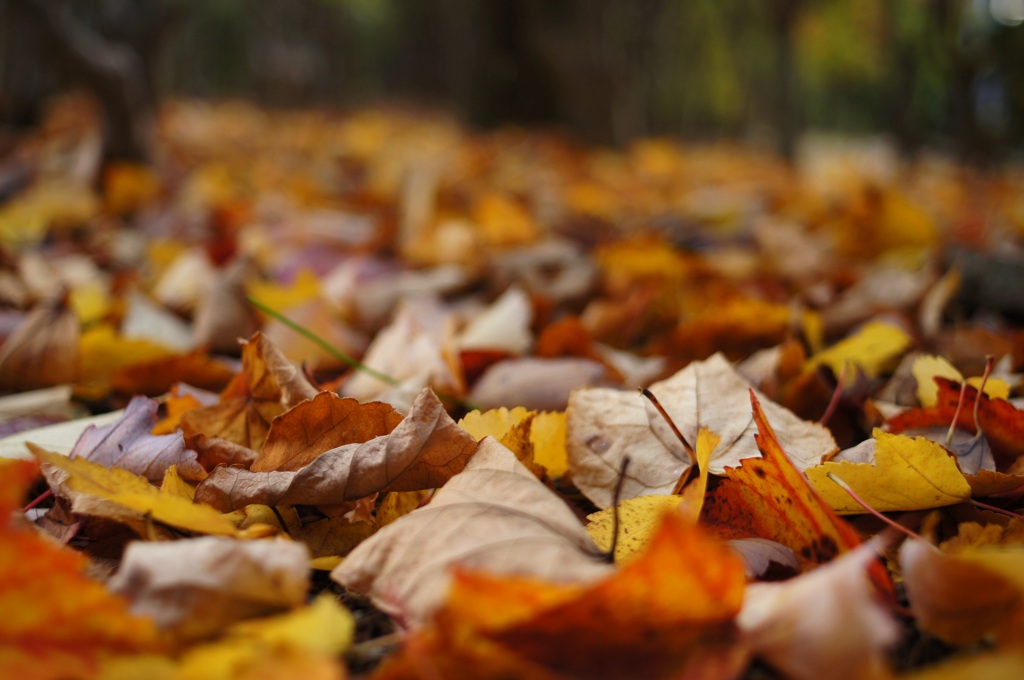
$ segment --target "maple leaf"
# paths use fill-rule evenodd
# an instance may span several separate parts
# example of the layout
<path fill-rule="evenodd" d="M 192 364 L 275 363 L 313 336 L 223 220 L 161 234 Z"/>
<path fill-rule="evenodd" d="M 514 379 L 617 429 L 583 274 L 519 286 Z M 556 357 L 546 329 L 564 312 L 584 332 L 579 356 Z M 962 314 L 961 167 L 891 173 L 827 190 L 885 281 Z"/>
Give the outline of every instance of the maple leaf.
<path fill-rule="evenodd" d="M 119 420 L 103 427 L 89 426 L 81 435 L 69 455 L 72 459 L 77 456 L 108 467 L 115 466 L 145 477 L 154 482 L 160 481 L 169 466 L 176 466 L 179 473 L 196 482 L 206 477 L 206 473 L 198 463 L 195 452 L 187 450 L 181 433 L 154 435 L 150 433 L 157 422 L 157 412 L 159 405 L 156 401 L 145 397 L 134 397 Z"/>
<path fill-rule="evenodd" d="M 728 548 L 676 514 L 665 516 L 646 551 L 616 572 L 592 584 L 557 584 L 523 576 L 505 576 L 462 568 L 456 571 L 448 598 L 427 629 L 407 643 L 406 651 L 383 676 L 402 677 L 401 667 L 432 665 L 443 674 L 452 672 L 459 663 L 464 677 L 489 677 L 512 657 L 523 668 L 537 669 L 561 677 L 680 677 L 688 673 L 695 677 L 708 673 L 727 678 L 747 664 L 744 650 L 735 644 L 733 621 L 742 604 L 745 579 L 742 563 Z"/>
<path fill-rule="evenodd" d="M 0 675 L 11 678 L 68 679 L 91 677 L 104 657 L 133 653 L 162 651 L 163 644 L 151 620 L 130 615 L 125 600 L 112 594 L 101 584 L 85 576 L 87 560 L 79 553 L 57 546 L 11 516 L 17 509 L 28 486 L 38 473 L 37 464 L 29 461 L 0 461 L 0 598 L 5 616 L 0 617 Z"/>
<path fill-rule="evenodd" d="M 424 389 L 414 403 L 409 415 L 388 434 L 360 443 L 343 444 L 321 454 L 297 470 L 255 472 L 239 468 L 218 467 L 197 488 L 197 500 L 224 509 L 234 509 L 253 503 L 272 505 L 288 504 L 327 505 L 363 498 L 379 491 L 407 491 L 437 487 L 463 468 L 476 448 L 476 439 L 456 426 L 432 390 Z M 330 437 L 344 434 L 325 428 Z M 380 412 L 381 408 L 370 408 L 363 412 Z M 307 448 L 302 440 L 296 448 Z M 282 454 L 283 459 L 290 460 L 293 456 Z"/>
<path fill-rule="evenodd" d="M 662 414 L 637 394 L 602 388 L 574 391 L 566 412 L 569 465 L 575 484 L 599 507 L 608 507 L 623 457 L 628 454 L 631 462 L 622 489 L 622 499 L 640 495 L 672 493 L 681 476 L 691 463 L 690 455 Z M 688 443 L 694 446 L 700 429 L 706 427 L 720 437 L 720 443 L 714 448 L 707 466 L 710 472 L 721 475 L 727 466 L 736 466 L 742 459 L 761 456 L 752 436 L 756 426 L 750 414 L 749 386 L 722 355 L 715 355 L 706 361 L 693 363 L 667 380 L 653 384 L 649 389 L 657 398 Z M 802 420 L 783 407 L 756 393 L 773 421 L 778 423 L 780 443 L 794 458 L 801 469 L 819 463 L 822 457 L 836 450 L 835 442 L 825 427 Z"/>
<path fill-rule="evenodd" d="M 701 518 L 704 523 L 715 528 L 722 535 L 729 538 L 759 537 L 774 540 L 792 549 L 804 569 L 830 561 L 836 556 L 859 545 L 860 541 L 855 531 L 835 514 L 822 500 L 784 452 L 753 390 L 750 397 L 758 432 L 755 439 L 763 457 L 744 459 L 739 467 L 727 470 L 726 477 L 706 498 Z"/>
<path fill-rule="evenodd" d="M 457 565 L 504 574 L 521 574 L 557 582 L 588 582 L 607 574 L 610 569 L 572 511 L 515 459 L 514 455 L 491 438 L 485 438 L 463 472 L 451 478 L 434 496 L 430 503 L 387 525 L 357 547 L 331 575 L 335 581 L 369 595 L 378 607 L 408 624 L 422 624 L 443 603 L 451 576 L 451 567 Z"/>
<path fill-rule="evenodd" d="M 937 400 L 933 406 L 909 409 L 889 419 L 886 424 L 887 429 L 897 434 L 913 428 L 948 427 L 956 416 L 956 427 L 971 433 L 977 433 L 979 429 L 990 446 L 998 471 L 1008 471 L 1024 452 L 1024 412 L 1004 399 L 992 398 L 985 394 L 979 395 L 977 389 L 968 385 L 963 390 L 963 396 L 961 400 L 961 384 L 945 378 L 934 377 L 938 389 Z M 975 410 L 977 410 L 977 422 L 975 422 Z"/>
<path fill-rule="evenodd" d="M 265 440 L 272 419 L 305 399 L 313 398 L 318 392 L 293 365 L 288 362 L 273 345 L 257 332 L 242 347 L 242 371 L 225 389 L 218 404 L 190 411 L 183 415 L 180 424 L 187 439 L 199 434 L 221 438 L 258 451 Z"/>
<path fill-rule="evenodd" d="M 868 512 L 842 488 L 827 476 L 832 473 L 852 488 L 869 507 L 879 512 L 917 510 L 949 505 L 969 500 L 972 492 L 971 486 L 958 469 L 955 458 L 939 444 L 923 438 L 888 434 L 876 429 L 874 436 L 876 445 L 873 464 L 860 464 L 848 462 L 829 462 L 805 470 L 808 479 L 819 495 L 831 508 L 842 514 L 857 514 Z"/>

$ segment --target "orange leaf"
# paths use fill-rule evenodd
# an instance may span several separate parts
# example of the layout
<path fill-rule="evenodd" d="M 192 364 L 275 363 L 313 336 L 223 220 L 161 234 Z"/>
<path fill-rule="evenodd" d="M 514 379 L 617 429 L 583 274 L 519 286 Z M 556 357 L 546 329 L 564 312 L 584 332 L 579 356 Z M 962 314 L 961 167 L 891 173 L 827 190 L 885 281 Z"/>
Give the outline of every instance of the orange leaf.
<path fill-rule="evenodd" d="M 110 593 L 103 585 L 85 576 L 86 559 L 78 553 L 57 546 L 9 517 L 15 511 L 28 485 L 38 475 L 38 465 L 28 461 L 0 461 L 0 608 L 4 613 L 0 620 L 0 678 L 67 679 L 92 677 L 102 659 L 121 654 L 159 650 L 161 646 L 156 630 L 150 621 L 129 615 L 126 602 Z"/>
<path fill-rule="evenodd" d="M 823 502 L 780 446 L 773 429 L 766 419 L 756 396 L 751 391 L 751 400 L 759 433 L 755 437 L 763 458 L 745 458 L 739 467 L 726 469 L 727 477 L 707 496 L 701 520 L 726 538 L 760 537 L 774 540 L 792 549 L 803 569 L 829 561 L 838 554 L 857 546 L 861 542 L 854 530 Z"/>
<path fill-rule="evenodd" d="M 420 634 L 427 650 L 433 649 L 432 665 L 448 669 L 452 656 L 470 662 L 476 677 L 494 677 L 487 661 L 492 658 L 503 668 L 514 658 L 524 668 L 535 667 L 572 677 L 677 677 L 682 670 L 700 676 L 704 671 L 742 668 L 746 654 L 735 643 L 733 621 L 741 606 L 745 582 L 743 562 L 727 546 L 675 513 L 669 513 L 656 533 L 647 551 L 609 577 L 591 585 L 563 585 L 520 577 L 504 577 L 462 570 L 456 571 L 446 606 L 438 612 L 433 629 Z M 424 654 L 415 641 L 402 652 L 406 658 Z"/>

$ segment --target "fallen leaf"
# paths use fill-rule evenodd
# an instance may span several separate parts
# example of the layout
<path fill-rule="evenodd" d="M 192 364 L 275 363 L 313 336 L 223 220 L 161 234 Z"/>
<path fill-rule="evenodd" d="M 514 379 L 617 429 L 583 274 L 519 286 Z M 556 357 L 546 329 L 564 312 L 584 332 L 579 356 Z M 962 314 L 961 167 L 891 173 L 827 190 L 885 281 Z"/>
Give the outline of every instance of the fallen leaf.
<path fill-rule="evenodd" d="M 955 457 L 940 445 L 925 438 L 889 434 L 875 429 L 876 446 L 873 464 L 860 464 L 847 462 L 829 462 L 805 470 L 808 479 L 822 500 L 839 514 L 859 514 L 868 512 L 843 489 L 827 476 L 831 473 L 850 486 L 869 507 L 879 512 L 921 510 L 955 504 L 969 500 L 971 496 L 971 487 L 958 468 Z"/>
<path fill-rule="evenodd" d="M 374 369 L 375 375 L 365 371 L 356 371 L 341 387 L 341 395 L 353 397 L 362 401 L 383 400 L 383 396 L 397 384 L 414 378 L 421 384 L 417 391 L 427 384 L 440 392 L 457 395 L 463 393 L 464 385 L 457 369 L 457 358 L 453 343 L 452 321 L 446 313 L 435 305 L 425 304 L 415 305 L 404 301 L 399 307 L 391 324 L 379 332 L 367 350 L 361 363 Z M 388 377 L 390 381 L 381 380 L 381 374 Z"/>
<path fill-rule="evenodd" d="M 511 287 L 481 313 L 473 317 L 458 336 L 456 342 L 460 351 L 475 350 L 502 350 L 515 355 L 524 354 L 532 343 L 530 328 L 532 317 L 532 310 L 528 296 L 521 290 L 515 287 Z"/>
<path fill-rule="evenodd" d="M 274 418 L 304 400 L 314 397 L 318 392 L 293 365 L 288 362 L 273 345 L 258 333 L 242 346 L 242 372 L 224 389 L 219 404 L 190 411 L 183 415 L 180 424 L 187 439 L 198 434 L 222 438 L 257 451 L 261 448 Z"/>
<path fill-rule="evenodd" d="M 278 471 L 297 471 L 325 452 L 348 444 L 365 443 L 376 437 L 390 434 L 404 417 L 387 404 L 376 402 L 361 404 L 353 398 L 341 398 L 331 392 L 321 392 L 312 399 L 301 403 L 273 420 L 263 447 L 250 469 L 255 472 Z"/>
<path fill-rule="evenodd" d="M 238 257 L 223 269 L 214 271 L 212 279 L 204 288 L 197 300 L 193 323 L 193 337 L 195 346 L 205 348 L 209 351 L 222 354 L 237 355 L 239 339 L 251 336 L 259 328 L 255 312 L 248 302 L 244 280 L 249 277 L 253 264 L 246 257 Z"/>
<path fill-rule="evenodd" d="M 911 369 L 917 384 L 917 395 L 920 405 L 925 407 L 934 406 L 938 400 L 938 387 L 935 382 L 934 378 L 941 377 L 958 383 L 963 381 L 964 377 L 949 361 L 942 357 L 933 355 L 921 355 L 915 359 Z M 991 398 L 996 398 L 1008 400 L 1010 395 L 1010 385 L 998 378 L 991 377 L 985 381 L 984 393 Z M 976 377 L 968 381 L 971 386 L 980 389 L 981 377 Z"/>
<path fill-rule="evenodd" d="M 690 455 L 663 416 L 641 395 L 603 388 L 574 391 L 567 410 L 567 447 L 574 483 L 599 507 L 608 507 L 623 458 L 628 454 L 631 461 L 622 490 L 622 499 L 643 495 L 671 493 L 680 477 L 691 464 Z M 651 385 L 649 390 L 658 400 L 690 446 L 695 444 L 700 428 L 705 427 L 720 436 L 721 442 L 714 450 L 707 467 L 711 473 L 722 475 L 726 467 L 738 465 L 742 459 L 761 456 L 752 435 L 756 426 L 750 414 L 749 386 L 722 355 L 716 355 L 705 361 L 693 363 L 668 379 Z M 780 444 L 801 470 L 814 465 L 837 448 L 828 430 L 820 425 L 802 420 L 786 409 L 755 392 L 763 402 L 765 411 L 778 428 Z"/>
<path fill-rule="evenodd" d="M 163 643 L 151 621 L 131 615 L 124 599 L 110 593 L 104 585 L 85 576 L 87 561 L 80 553 L 58 546 L 13 517 L 19 510 L 25 492 L 38 474 L 38 465 L 28 461 L 0 461 L 0 593 L 4 614 L 0 619 L 0 638 L 3 642 L 0 658 L 0 676 L 8 678 L 32 678 L 42 680 L 64 680 L 93 677 L 103 659 L 126 654 L 163 651 Z"/>
<path fill-rule="evenodd" d="M 351 645 L 355 624 L 353 616 L 330 596 L 320 596 L 307 606 L 274 616 L 233 624 L 223 631 L 222 639 L 190 648 L 178 659 L 151 656 L 122 658 L 106 664 L 99 676 L 101 680 L 129 680 L 142 677 L 154 680 L 261 680 L 268 678 L 279 680 L 342 680 L 346 677 L 339 658 Z"/>
<path fill-rule="evenodd" d="M 955 427 L 973 434 L 980 428 L 990 448 L 999 472 L 1007 471 L 1024 452 L 1024 412 L 1003 399 L 991 398 L 983 393 L 977 403 L 977 424 L 974 418 L 975 406 L 979 399 L 978 390 L 968 385 L 965 390 Z M 961 384 L 936 376 L 935 381 L 938 387 L 937 403 L 933 406 L 909 409 L 889 419 L 885 425 L 891 432 L 898 433 L 914 428 L 948 427 L 958 412 L 958 405 L 961 401 Z"/>
<path fill-rule="evenodd" d="M 784 452 L 752 389 L 750 397 L 758 430 L 756 441 L 763 457 L 744 459 L 739 467 L 727 470 L 726 477 L 706 497 L 701 520 L 727 538 L 765 538 L 777 541 L 793 550 L 803 570 L 824 563 L 860 544 L 857 534 L 822 500 Z"/>
<path fill-rule="evenodd" d="M 900 630 L 890 610 L 878 601 L 878 594 L 869 576 L 869 568 L 876 560 L 875 546 L 866 543 L 825 566 L 785 582 L 776 584 L 752 584 L 747 589 L 737 621 L 743 640 L 755 653 L 787 677 L 796 680 L 816 680 L 824 677 L 853 680 L 876 677 L 888 677 L 886 651 L 898 641 Z"/>
<path fill-rule="evenodd" d="M 459 426 L 475 437 L 478 441 L 487 436 L 492 436 L 515 453 L 519 453 L 503 438 L 519 424 L 528 422 L 527 431 L 533 462 L 542 466 L 553 477 L 562 477 L 567 470 L 567 456 L 565 448 L 565 418 L 563 412 L 534 412 L 520 406 L 510 409 L 502 407 L 482 412 L 478 410 L 470 412 L 459 421 Z"/>
<path fill-rule="evenodd" d="M 331 575 L 336 582 L 369 595 L 376 605 L 405 624 L 422 625 L 445 600 L 454 566 L 485 570 L 497 574 L 516 574 L 559 583 L 588 582 L 608 574 L 610 569 L 572 511 L 515 459 L 515 455 L 490 438 L 485 438 L 463 472 L 451 478 L 435 495 L 429 504 L 386 526 L 357 547 Z"/>
<path fill-rule="evenodd" d="M 15 390 L 20 391 L 75 382 L 80 372 L 79 349 L 79 322 L 75 314 L 68 306 L 67 295 L 42 303 L 32 310 L 0 346 L 0 390 Z"/>
<path fill-rule="evenodd" d="M 587 516 L 588 523 L 586 529 L 588 533 L 600 550 L 608 552 L 612 549 L 615 524 L 619 525 L 619 537 L 615 547 L 614 560 L 618 563 L 643 552 L 647 547 L 666 514 L 678 510 L 682 498 L 674 495 L 649 495 L 625 500 L 618 505 Z"/>
<path fill-rule="evenodd" d="M 499 361 L 490 367 L 475 384 L 469 394 L 469 400 L 485 409 L 513 406 L 522 406 L 530 410 L 545 411 L 556 411 L 565 409 L 572 391 L 600 383 L 607 371 L 604 365 L 596 361 L 578 358 L 544 358 L 522 357 Z"/>
<path fill-rule="evenodd" d="M 236 533 L 236 527 L 230 519 L 207 505 L 191 502 L 176 496 L 162 493 L 144 478 L 121 468 L 109 468 L 82 458 L 69 458 L 29 444 L 30 449 L 43 466 L 44 474 L 54 493 L 72 501 L 72 510 L 77 513 L 102 517 L 125 523 L 137 529 L 144 524 L 144 518 L 148 517 L 168 525 L 197 533 L 230 535 Z"/>
<path fill-rule="evenodd" d="M 895 361 L 911 346 L 912 339 L 906 332 L 894 325 L 880 321 L 871 321 L 860 328 L 857 332 L 832 346 L 817 353 L 808 359 L 807 368 L 812 369 L 820 365 L 828 366 L 836 377 L 845 376 L 844 380 L 849 384 L 854 376 L 847 374 L 851 367 L 858 367 L 870 378 L 876 377 L 894 365 Z"/>
<path fill-rule="evenodd" d="M 160 482 L 169 466 L 176 466 L 180 474 L 193 481 L 198 481 L 206 477 L 206 473 L 197 461 L 195 452 L 186 449 L 182 434 L 152 435 L 151 431 L 157 422 L 157 412 L 159 405 L 156 401 L 145 397 L 135 397 L 127 406 L 122 417 L 117 422 L 98 428 L 94 424 L 85 429 L 69 455 L 73 458 L 80 457 L 107 467 L 117 467 L 142 476 L 153 482 Z"/>
<path fill-rule="evenodd" d="M 227 625 L 251 617 L 300 606 L 305 600 L 309 585 L 309 552 L 302 543 L 287 540 L 245 541 L 230 538 L 209 536 L 168 542 L 132 542 L 127 548 L 117 571 L 109 582 L 110 589 L 129 599 L 133 613 L 150 617 L 164 630 L 169 630 L 184 639 L 199 638 L 221 630 Z"/>
<path fill-rule="evenodd" d="M 253 503 L 272 505 L 290 504 L 325 505 L 360 499 L 380 491 L 407 491 L 438 487 L 463 468 L 476 447 L 476 440 L 456 425 L 432 391 L 425 389 L 414 403 L 409 415 L 388 434 L 362 443 L 345 444 L 323 453 L 296 471 L 254 472 L 240 468 L 217 467 L 198 487 L 196 499 L 222 509 L 231 510 Z"/>
<path fill-rule="evenodd" d="M 223 361 L 198 352 L 188 354 L 167 356 L 131 364 L 115 370 L 110 377 L 110 388 L 115 392 L 128 395 L 144 394 L 150 396 L 162 395 L 170 390 L 175 383 L 184 383 L 201 389 L 219 391 L 225 388 L 234 376 L 234 371 Z"/>
<path fill-rule="evenodd" d="M 81 365 L 79 379 L 84 383 L 94 382 L 106 387 L 115 372 L 129 366 L 166 358 L 173 354 L 173 350 L 146 339 L 128 338 L 118 334 L 114 328 L 108 324 L 101 324 L 91 328 L 82 334 L 79 341 L 79 350 Z"/>
<path fill-rule="evenodd" d="M 1019 628 L 1023 611 L 1020 586 L 996 569 L 991 568 L 981 560 L 972 560 L 962 555 L 945 553 L 923 539 L 910 539 L 900 547 L 899 557 L 908 599 L 918 627 L 951 644 L 964 645 L 976 642 L 991 633 L 1018 638 L 1010 629 L 1015 625 Z M 1018 550 L 1016 569 L 1020 568 L 1022 552 Z"/>
<path fill-rule="evenodd" d="M 448 600 L 425 633 L 420 633 L 438 653 L 426 661 L 451 672 L 452 660 L 462 663 L 471 658 L 470 677 L 491 677 L 488 663 L 500 652 L 559 677 L 648 678 L 687 677 L 731 677 L 747 663 L 743 650 L 735 645 L 733 620 L 742 602 L 745 578 L 742 563 L 728 548 L 675 514 L 665 516 L 645 552 L 616 572 L 593 584 L 557 584 L 521 576 L 502 576 L 461 567 L 456 571 Z M 415 663 L 417 656 L 407 651 L 404 663 Z M 414 647 L 418 639 L 414 637 L 407 647 Z"/>

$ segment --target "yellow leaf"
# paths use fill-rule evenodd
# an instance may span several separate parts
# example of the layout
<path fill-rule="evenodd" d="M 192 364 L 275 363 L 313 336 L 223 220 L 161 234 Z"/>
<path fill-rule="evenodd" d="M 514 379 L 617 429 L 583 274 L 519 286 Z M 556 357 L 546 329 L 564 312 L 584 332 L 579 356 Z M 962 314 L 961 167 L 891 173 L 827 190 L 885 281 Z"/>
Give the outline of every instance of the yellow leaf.
<path fill-rule="evenodd" d="M 247 286 L 249 294 L 263 304 L 272 309 L 282 312 L 311 301 L 319 297 L 321 290 L 320 281 L 314 273 L 307 269 L 301 269 L 290 284 L 283 284 L 274 282 L 254 281 Z"/>
<path fill-rule="evenodd" d="M 461 419 L 458 425 L 479 441 L 487 436 L 492 436 L 504 445 L 519 454 L 512 441 L 506 441 L 506 437 L 517 426 L 532 417 L 529 426 L 529 441 L 533 449 L 533 462 L 542 465 L 551 477 L 562 477 L 568 470 L 568 458 L 565 446 L 565 412 L 537 412 L 529 411 L 523 407 L 516 407 L 510 410 L 503 407 L 484 412 L 472 411 Z"/>
<path fill-rule="evenodd" d="M 890 434 L 877 430 L 873 433 L 877 443 L 874 465 L 845 462 L 830 462 L 805 470 L 808 479 L 827 504 L 841 514 L 856 514 L 866 512 L 848 494 L 826 475 L 831 472 L 852 488 L 870 507 L 883 512 L 927 509 L 955 504 L 971 498 L 970 486 L 958 468 L 954 458 L 940 445 L 924 438 Z"/>
<path fill-rule="evenodd" d="M 698 480 L 685 487 L 682 492 L 683 503 L 681 509 L 684 515 L 694 523 L 698 522 L 706 494 L 710 460 L 721 439 L 719 435 L 712 432 L 706 427 L 700 427 L 695 447 L 695 456 L 699 475 Z"/>
<path fill-rule="evenodd" d="M 195 495 L 195 487 L 184 480 L 177 471 L 177 466 L 173 465 L 166 470 L 159 492 L 175 497 L 184 499 L 193 502 Z"/>
<path fill-rule="evenodd" d="M 617 562 L 643 552 L 661 523 L 663 516 L 679 507 L 681 497 L 673 495 L 648 495 L 622 501 L 617 507 L 619 515 L 619 538 L 614 557 Z M 601 550 L 606 552 L 611 549 L 615 521 L 614 517 L 616 508 L 608 508 L 588 516 L 587 532 Z"/>
<path fill-rule="evenodd" d="M 79 341 L 81 369 L 80 379 L 84 382 L 109 378 L 117 369 L 134 364 L 164 357 L 174 353 L 170 349 L 147 340 L 125 338 L 116 333 L 115 329 L 107 324 L 101 324 L 83 333 Z"/>
<path fill-rule="evenodd" d="M 69 291 L 69 303 L 82 325 L 88 325 L 99 321 L 109 313 L 111 306 L 110 297 L 105 286 L 97 282 L 77 286 Z"/>
<path fill-rule="evenodd" d="M 568 470 L 568 457 L 565 445 L 566 437 L 566 421 L 564 412 L 542 412 L 537 414 L 532 423 L 530 433 L 530 439 L 534 449 L 534 461 L 547 469 L 549 475 L 556 478 L 564 476 Z"/>
<path fill-rule="evenodd" d="M 308 606 L 277 616 L 236 624 L 228 628 L 222 640 L 196 646 L 186 651 L 177 663 L 170 659 L 151 655 L 119 659 L 105 664 L 99 676 L 100 680 L 126 680 L 142 677 L 152 680 L 256 680 L 268 678 L 283 680 L 342 680 L 345 676 L 338 657 L 351 645 L 355 627 L 352 615 L 331 596 L 321 596 Z"/>
<path fill-rule="evenodd" d="M 927 407 L 934 406 L 938 400 L 938 388 L 934 380 L 935 377 L 943 377 L 959 382 L 964 380 L 963 375 L 947 360 L 941 356 L 929 355 L 922 355 L 915 360 L 912 366 L 911 371 L 917 383 L 917 398 L 921 405 Z M 992 398 L 1009 399 L 1010 389 L 1009 384 L 1000 379 L 990 377 L 985 384 L 984 393 Z M 968 384 L 978 389 L 981 385 L 981 377 L 968 378 Z"/>
<path fill-rule="evenodd" d="M 120 521 L 129 521 L 134 517 L 148 516 L 157 521 L 177 528 L 204 534 L 234 535 L 238 531 L 230 519 L 207 505 L 196 503 L 168 493 L 163 493 L 143 478 L 120 468 L 107 468 L 83 458 L 71 458 L 44 450 L 29 443 L 29 447 L 39 461 L 59 469 L 67 475 L 64 485 L 77 496 L 73 501 L 73 509 L 84 514 L 96 514 Z M 114 506 L 105 505 L 95 506 L 82 499 L 79 495 L 108 502 Z"/>
<path fill-rule="evenodd" d="M 912 339 L 905 331 L 893 325 L 879 321 L 872 321 L 862 327 L 854 334 L 816 354 L 808 360 L 808 368 L 813 369 L 820 365 L 827 365 L 836 376 L 844 375 L 849 365 L 859 366 L 868 377 L 874 378 L 890 367 L 893 362 L 911 346 Z M 847 375 L 846 379 L 852 379 L 853 375 Z"/>

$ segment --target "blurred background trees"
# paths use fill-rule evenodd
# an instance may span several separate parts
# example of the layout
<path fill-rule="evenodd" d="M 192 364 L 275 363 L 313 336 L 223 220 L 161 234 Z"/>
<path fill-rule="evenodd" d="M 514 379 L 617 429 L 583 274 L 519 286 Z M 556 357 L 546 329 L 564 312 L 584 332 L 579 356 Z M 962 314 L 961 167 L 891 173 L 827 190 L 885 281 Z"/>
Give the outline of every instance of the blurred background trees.
<path fill-rule="evenodd" d="M 469 123 L 485 127 L 511 123 L 552 125 L 588 142 L 618 145 L 640 136 L 673 135 L 694 139 L 730 137 L 772 146 L 791 156 L 802 133 L 810 131 L 887 135 L 909 156 L 925 145 L 983 162 L 1021 155 L 1024 139 L 1024 0 L 166 0 L 157 3 L 128 0 L 0 0 L 0 126 L 32 125 L 48 97 L 77 81 L 98 92 L 114 130 L 125 126 L 110 119 L 113 94 L 97 88 L 96 73 L 72 63 L 62 37 L 16 6 L 22 3 L 62 11 L 97 45 L 135 56 L 145 92 L 213 98 L 250 98 L 272 106 L 355 105 L 406 100 L 450 109 Z M 132 106 L 142 110 L 150 100 L 139 96 Z"/>

